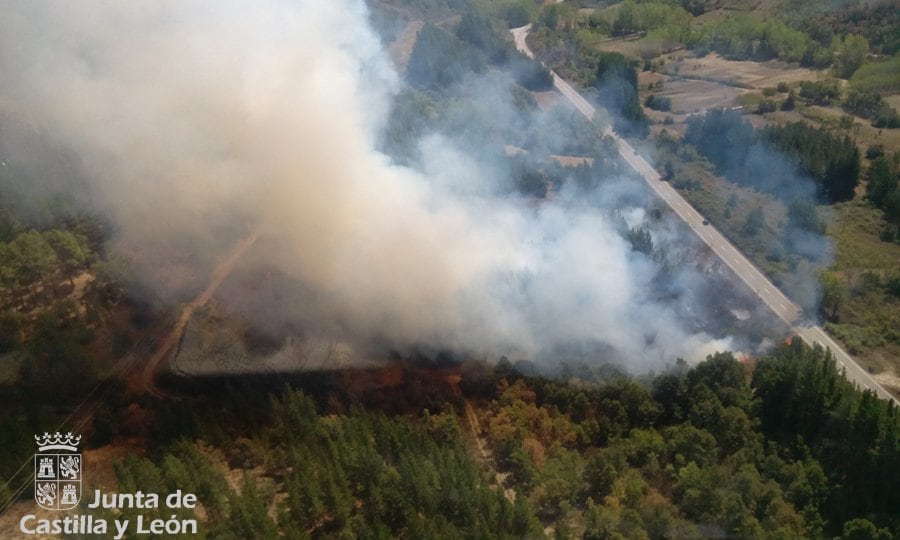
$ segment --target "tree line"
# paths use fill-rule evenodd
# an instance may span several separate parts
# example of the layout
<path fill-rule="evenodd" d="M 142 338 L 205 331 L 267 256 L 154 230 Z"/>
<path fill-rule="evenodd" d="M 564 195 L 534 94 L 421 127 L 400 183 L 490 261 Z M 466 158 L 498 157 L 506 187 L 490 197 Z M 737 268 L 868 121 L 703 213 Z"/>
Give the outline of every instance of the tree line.
<path fill-rule="evenodd" d="M 645 137 L 649 132 L 649 121 L 642 108 L 638 97 L 637 78 L 637 70 L 635 62 L 616 52 L 604 52 L 599 55 L 594 86 L 597 90 L 596 95 L 597 102 L 608 110 L 613 115 L 613 124 L 617 132 L 623 135 Z"/>
<path fill-rule="evenodd" d="M 406 412 L 389 414 L 370 403 L 356 402 L 339 388 L 341 374 L 313 374 L 298 386 L 312 386 L 311 394 L 291 385 L 267 394 L 260 386 L 244 381 L 229 387 L 227 404 L 211 393 L 193 393 L 177 403 L 148 403 L 159 421 L 146 440 L 146 458 L 131 454 L 115 467 L 118 490 L 166 493 L 177 489 L 197 494 L 203 514 L 185 510 L 178 518 L 201 516 L 200 538 L 454 538 L 463 537 L 506 538 L 541 537 L 541 526 L 525 497 L 511 498 L 494 486 L 486 470 L 474 460 L 459 422 L 458 410 L 439 400 L 431 410 L 422 406 L 432 399 L 447 399 L 450 394 L 424 393 L 409 386 L 394 389 L 393 404 L 407 402 Z M 133 434 L 135 427 L 122 420 L 121 410 L 115 432 Z M 168 518 L 171 511 L 164 508 L 151 517 Z M 123 511 L 123 518 L 137 512 L 148 514 L 145 510 Z M 335 392 L 322 393 L 323 387 Z"/>
<path fill-rule="evenodd" d="M 718 171 L 739 183 L 765 191 L 790 201 L 802 193 L 798 184 L 806 177 L 815 181 L 818 196 L 824 201 L 831 203 L 850 200 L 859 181 L 860 165 L 859 150 L 849 136 L 840 137 L 802 122 L 755 129 L 737 112 L 723 109 L 713 109 L 703 115 L 690 118 L 684 141 L 693 145 L 716 166 Z"/>
<path fill-rule="evenodd" d="M 13 304 L 16 309 L 25 309 L 28 299 L 34 300 L 44 286 L 53 287 L 58 279 L 65 279 L 74 287 L 74 277 L 86 269 L 95 257 L 85 236 L 71 230 L 55 229 L 41 232 L 32 229 L 18 234 L 8 242 L 0 242 L 0 302 L 8 306 Z"/>
<path fill-rule="evenodd" d="M 629 537 L 670 538 L 715 534 L 731 537 L 844 537 L 891 538 L 900 531 L 897 510 L 900 478 L 893 464 L 900 449 L 900 418 L 894 405 L 856 388 L 838 372 L 832 355 L 821 348 L 809 348 L 796 338 L 770 355 L 744 364 L 728 353 L 716 354 L 691 369 L 679 362 L 668 373 L 641 381 L 584 367 L 561 374 L 568 382 L 528 374 L 530 370 L 501 364 L 492 373 L 495 391 L 489 391 L 482 419 L 500 465 L 525 491 L 540 518 L 558 529 L 588 538 Z"/>
<path fill-rule="evenodd" d="M 436 537 L 539 538 L 548 530 L 554 538 L 663 538 L 717 535 L 732 537 L 861 537 L 886 539 L 900 531 L 897 514 L 900 474 L 892 466 L 900 456 L 900 416 L 893 405 L 855 387 L 840 375 L 829 352 L 794 340 L 763 358 L 739 361 L 729 353 L 716 353 L 692 368 L 680 360 L 659 375 L 634 378 L 609 365 L 561 364 L 551 372 L 532 364 L 468 362 L 461 367 L 463 394 L 470 400 L 493 455 L 489 465 L 482 460 L 467 426 L 464 404 L 443 379 L 414 368 L 403 369 L 403 383 L 358 394 L 346 383 L 360 373 L 309 373 L 276 391 L 260 392 L 272 383 L 225 381 L 183 394 L 180 401 L 145 404 L 157 419 L 144 458 L 130 457 L 116 467 L 120 489 L 189 490 L 199 495 L 204 510 L 203 533 L 210 537 Z M 135 426 L 123 421 L 120 410 L 119 429 L 132 438 Z"/>
<path fill-rule="evenodd" d="M 537 91 L 553 89 L 553 82 L 549 70 L 536 60 L 529 58 L 516 50 L 510 35 L 498 20 L 486 16 L 473 9 L 466 10 L 451 32 L 429 22 L 420 30 L 407 67 L 406 78 L 415 88 L 434 91 L 446 90 L 463 81 L 470 73 L 483 73 L 491 67 L 509 72 L 519 84 L 530 90 Z"/>
<path fill-rule="evenodd" d="M 867 173 L 866 196 L 873 205 L 883 211 L 886 221 L 895 229 L 883 235 L 886 240 L 896 239 L 900 241 L 900 164 L 896 159 L 890 160 L 884 154 L 882 150 L 875 149 Z"/>

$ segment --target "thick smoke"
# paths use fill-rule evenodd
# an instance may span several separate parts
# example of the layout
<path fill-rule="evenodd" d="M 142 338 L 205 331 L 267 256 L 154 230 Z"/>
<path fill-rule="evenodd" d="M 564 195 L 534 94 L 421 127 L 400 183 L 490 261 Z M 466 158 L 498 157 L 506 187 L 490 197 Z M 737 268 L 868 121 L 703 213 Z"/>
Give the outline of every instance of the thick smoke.
<path fill-rule="evenodd" d="M 491 188 L 509 182 L 482 168 L 437 136 L 421 142 L 421 170 L 396 165 L 374 148 L 392 96 L 401 87 L 368 23 L 364 4 L 349 0 L 234 2 L 48 2 L 25 0 L 6 3 L 0 26 L 0 113 L 5 125 L 3 146 L 10 160 L 26 164 L 29 148 L 13 143 L 19 128 L 76 157 L 78 176 L 87 180 L 93 205 L 116 223 L 119 244 L 141 254 L 149 267 L 166 264 L 170 245 L 209 253 L 211 259 L 244 235 L 260 233 L 248 262 L 291 278 L 302 330 L 363 346 L 377 341 L 398 348 L 419 346 L 542 359 L 566 350 L 609 350 L 635 370 L 658 367 L 680 356 L 696 360 L 724 345 L 685 327 L 675 308 L 649 296 L 656 270 L 650 258 L 632 251 L 609 217 L 580 197 L 562 190 L 553 203 L 538 203 Z M 160 290 L 168 284 L 149 272 Z M 625 213 L 634 222 L 641 212 Z"/>

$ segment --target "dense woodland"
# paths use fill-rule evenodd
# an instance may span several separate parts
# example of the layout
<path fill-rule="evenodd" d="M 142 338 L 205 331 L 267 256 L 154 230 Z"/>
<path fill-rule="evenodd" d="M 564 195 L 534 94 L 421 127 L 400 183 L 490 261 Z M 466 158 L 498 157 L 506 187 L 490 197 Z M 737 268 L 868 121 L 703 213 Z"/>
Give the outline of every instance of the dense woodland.
<path fill-rule="evenodd" d="M 890 538 L 900 532 L 897 461 L 900 457 L 900 418 L 895 407 L 855 389 L 839 374 L 829 353 L 794 342 L 748 364 L 724 352 L 690 368 L 680 361 L 662 375 L 635 379 L 607 366 L 564 364 L 553 374 L 527 363 L 470 361 L 458 366 L 391 368 L 392 374 L 360 371 L 258 379 L 181 381 L 169 387 L 176 399 L 140 402 L 143 425 L 128 420 L 135 413 L 121 408 L 122 393 L 109 391 L 92 441 L 139 439 L 142 457 L 131 455 L 114 466 L 120 488 L 165 492 L 180 488 L 198 494 L 202 505 L 201 531 L 209 538 L 470 537 L 700 538 L 710 536 L 804 538 Z M 484 439 L 490 453 L 486 460 L 477 448 L 475 433 Z M 464 413 L 468 404 L 483 431 L 473 431 L 472 418 Z M 462 395 L 453 390 L 460 376 Z"/>

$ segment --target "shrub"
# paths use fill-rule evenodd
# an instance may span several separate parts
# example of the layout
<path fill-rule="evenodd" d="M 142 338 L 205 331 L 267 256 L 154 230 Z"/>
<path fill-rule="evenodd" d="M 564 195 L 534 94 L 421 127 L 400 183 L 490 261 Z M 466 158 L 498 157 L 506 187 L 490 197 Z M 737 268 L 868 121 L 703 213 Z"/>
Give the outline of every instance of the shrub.
<path fill-rule="evenodd" d="M 651 95 L 646 98 L 644 105 L 651 109 L 659 111 L 671 111 L 671 98 L 665 96 Z"/>

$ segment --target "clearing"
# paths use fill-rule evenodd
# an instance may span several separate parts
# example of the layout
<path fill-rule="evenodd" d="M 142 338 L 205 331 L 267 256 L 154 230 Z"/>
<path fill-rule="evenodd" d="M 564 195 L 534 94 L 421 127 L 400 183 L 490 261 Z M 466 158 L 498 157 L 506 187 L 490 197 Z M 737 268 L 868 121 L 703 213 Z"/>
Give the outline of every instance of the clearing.
<path fill-rule="evenodd" d="M 804 80 L 815 81 L 825 77 L 826 73 L 801 67 L 797 65 L 775 60 L 763 62 L 729 60 L 717 54 L 712 53 L 700 58 L 694 57 L 692 53 L 680 51 L 662 57 L 667 62 L 660 68 L 663 73 L 689 79 L 704 80 L 747 89 L 758 89 L 777 86 L 780 81 L 793 86 Z"/>

